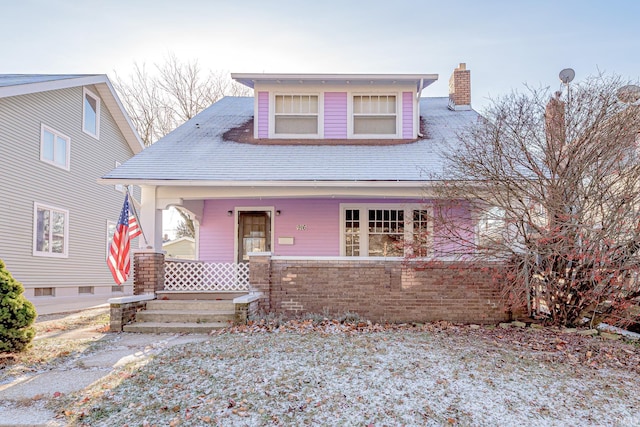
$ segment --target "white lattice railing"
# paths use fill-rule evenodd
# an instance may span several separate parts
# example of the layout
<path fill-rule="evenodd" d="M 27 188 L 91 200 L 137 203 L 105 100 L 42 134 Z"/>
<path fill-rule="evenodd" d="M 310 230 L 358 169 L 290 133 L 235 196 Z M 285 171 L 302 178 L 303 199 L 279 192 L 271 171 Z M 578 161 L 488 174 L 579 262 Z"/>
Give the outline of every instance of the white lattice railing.
<path fill-rule="evenodd" d="M 164 290 L 189 291 L 249 291 L 249 263 L 209 263 L 198 261 L 186 261 L 182 260 L 178 261 L 165 260 L 165 279 Z"/>

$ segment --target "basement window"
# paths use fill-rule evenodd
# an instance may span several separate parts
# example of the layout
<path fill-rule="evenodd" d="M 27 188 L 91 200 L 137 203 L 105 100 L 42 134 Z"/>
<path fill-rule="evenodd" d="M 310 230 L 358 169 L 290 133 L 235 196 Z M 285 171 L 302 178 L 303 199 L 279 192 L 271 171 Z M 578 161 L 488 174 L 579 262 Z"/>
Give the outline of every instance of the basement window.
<path fill-rule="evenodd" d="M 34 288 L 34 296 L 36 297 L 55 296 L 54 288 L 52 287 L 41 287 L 39 288 Z"/>

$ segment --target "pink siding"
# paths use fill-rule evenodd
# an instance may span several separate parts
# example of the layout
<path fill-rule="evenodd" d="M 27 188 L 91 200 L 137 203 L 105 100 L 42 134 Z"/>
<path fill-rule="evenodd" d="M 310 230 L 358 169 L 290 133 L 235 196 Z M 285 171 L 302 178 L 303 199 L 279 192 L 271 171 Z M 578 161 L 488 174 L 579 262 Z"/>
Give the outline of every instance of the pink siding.
<path fill-rule="evenodd" d="M 258 138 L 268 138 L 269 109 L 269 92 L 263 91 L 258 92 L 258 116 L 257 120 L 258 126 Z"/>
<path fill-rule="evenodd" d="M 324 137 L 328 139 L 347 139 L 347 92 L 326 92 L 324 95 Z"/>
<path fill-rule="evenodd" d="M 414 96 L 412 92 L 403 92 L 402 103 L 402 137 L 405 139 L 411 139 L 415 137 L 414 133 L 413 124 L 414 115 L 413 108 L 414 105 L 413 100 L 413 96 Z"/>
<path fill-rule="evenodd" d="M 205 201 L 204 213 L 200 228 L 200 260 L 212 262 L 231 262 L 235 260 L 234 248 L 235 216 L 228 216 L 228 210 L 235 211 L 236 206 L 247 207 L 265 207 L 269 206 L 281 211 L 281 215 L 274 218 L 272 254 L 283 256 L 340 256 L 340 203 L 361 204 L 418 203 L 428 205 L 431 201 L 411 200 L 368 199 L 319 199 L 271 199 L 255 200 L 239 199 L 209 200 Z M 470 225 L 471 218 L 467 206 L 463 203 L 443 208 L 451 215 L 462 222 Z M 445 237 L 438 237 L 444 230 L 436 225 L 434 229 L 436 247 L 451 249 L 451 241 Z M 278 245 L 278 237 L 294 237 L 294 245 Z M 461 229 L 468 230 L 467 224 Z"/>

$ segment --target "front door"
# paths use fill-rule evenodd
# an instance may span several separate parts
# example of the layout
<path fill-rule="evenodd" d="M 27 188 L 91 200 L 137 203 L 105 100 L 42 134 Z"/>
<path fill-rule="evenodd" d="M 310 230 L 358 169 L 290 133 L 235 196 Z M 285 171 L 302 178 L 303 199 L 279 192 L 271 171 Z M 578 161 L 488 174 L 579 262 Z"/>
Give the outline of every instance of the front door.
<path fill-rule="evenodd" d="M 267 211 L 242 211 L 238 213 L 238 262 L 249 262 L 248 253 L 253 252 L 271 252 L 271 220 L 270 216 L 271 212 Z"/>

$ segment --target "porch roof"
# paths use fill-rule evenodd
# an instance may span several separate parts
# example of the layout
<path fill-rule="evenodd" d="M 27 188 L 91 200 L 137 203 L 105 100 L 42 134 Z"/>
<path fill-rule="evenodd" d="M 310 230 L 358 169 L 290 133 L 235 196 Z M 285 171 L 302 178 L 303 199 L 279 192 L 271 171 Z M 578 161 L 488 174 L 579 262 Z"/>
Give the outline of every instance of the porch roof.
<path fill-rule="evenodd" d="M 478 120 L 479 116 L 476 111 L 452 111 L 448 109 L 448 98 L 420 98 L 420 114 L 426 125 L 426 138 L 406 144 L 388 145 L 265 145 L 241 143 L 225 140 L 222 135 L 229 130 L 239 127 L 254 116 L 254 97 L 225 97 L 208 108 L 160 140 L 103 177 L 103 182 L 136 184 L 164 182 L 168 185 L 181 185 L 181 182 L 226 182 L 247 183 L 263 181 L 311 182 L 384 181 L 388 182 L 427 181 L 434 175 L 442 175 L 444 164 L 442 153 L 456 137 L 456 132 Z"/>

